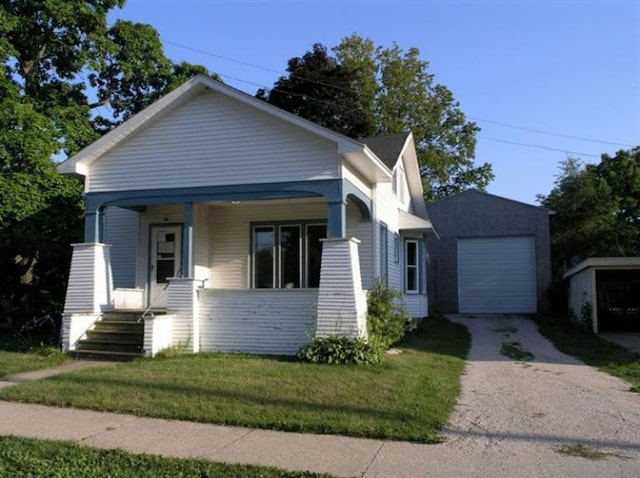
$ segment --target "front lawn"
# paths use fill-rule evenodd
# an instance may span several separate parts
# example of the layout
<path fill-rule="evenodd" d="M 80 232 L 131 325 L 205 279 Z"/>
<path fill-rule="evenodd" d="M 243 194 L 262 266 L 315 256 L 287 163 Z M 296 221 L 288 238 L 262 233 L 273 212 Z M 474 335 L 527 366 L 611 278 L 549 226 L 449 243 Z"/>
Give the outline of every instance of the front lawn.
<path fill-rule="evenodd" d="M 76 372 L 0 390 L 0 399 L 85 408 L 146 416 L 302 432 L 337 434 L 434 443 L 441 440 L 440 431 L 446 423 L 460 390 L 460 378 L 470 344 L 470 336 L 465 327 L 442 318 L 426 320 L 422 332 L 412 334 L 400 348 L 401 354 L 387 356 L 381 365 L 373 366 L 350 366 L 316 365 L 284 359 L 241 355 L 203 354 L 166 359 L 142 359 L 134 362 Z"/>
<path fill-rule="evenodd" d="M 610 342 L 571 323 L 568 319 L 548 316 L 542 316 L 535 318 L 540 332 L 551 341 L 558 350 L 579 359 L 588 365 L 596 367 L 605 372 L 623 379 L 630 383 L 634 392 L 640 392 L 640 356 L 619 345 Z"/>
<path fill-rule="evenodd" d="M 67 477 L 82 478 L 107 477 L 114 478 L 163 477 L 200 478 L 206 477 L 227 478 L 314 478 L 331 477 L 329 475 L 306 472 L 292 472 L 269 467 L 208 462 L 204 460 L 188 459 L 174 459 L 145 455 L 130 454 L 119 450 L 99 450 L 79 446 L 73 443 L 10 437 L 0 437 L 0 477 Z"/>
<path fill-rule="evenodd" d="M 53 367 L 62 363 L 67 359 L 55 346 L 41 345 L 40 339 L 33 339 L 28 341 L 22 340 L 11 333 L 0 331 L 0 378 L 18 373 Z"/>

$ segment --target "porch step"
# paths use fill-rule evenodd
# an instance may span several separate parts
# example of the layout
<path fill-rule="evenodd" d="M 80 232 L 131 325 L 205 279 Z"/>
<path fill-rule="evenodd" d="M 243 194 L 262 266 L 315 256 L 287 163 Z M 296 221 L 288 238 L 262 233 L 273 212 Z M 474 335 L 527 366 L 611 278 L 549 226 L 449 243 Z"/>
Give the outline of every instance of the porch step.
<path fill-rule="evenodd" d="M 76 349 L 69 354 L 78 358 L 86 358 L 98 360 L 130 360 L 134 358 L 143 356 L 144 332 L 144 321 L 138 321 L 144 311 L 110 311 L 104 313 L 102 320 L 97 321 L 90 330 L 88 330 L 84 338 L 78 341 Z"/>
<path fill-rule="evenodd" d="M 81 360 L 112 361 L 124 362 L 133 360 L 142 356 L 140 353 L 134 353 L 110 351 L 85 349 L 87 350 L 75 350 L 68 353 L 70 357 Z"/>

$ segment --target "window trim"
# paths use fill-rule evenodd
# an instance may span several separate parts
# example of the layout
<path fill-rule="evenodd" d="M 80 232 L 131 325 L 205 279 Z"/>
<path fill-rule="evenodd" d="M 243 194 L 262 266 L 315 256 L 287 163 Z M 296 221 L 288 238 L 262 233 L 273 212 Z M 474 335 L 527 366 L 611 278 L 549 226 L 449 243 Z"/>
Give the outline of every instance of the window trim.
<path fill-rule="evenodd" d="M 388 227 L 386 223 L 380 221 L 379 230 L 379 236 L 380 242 L 379 247 L 380 269 L 380 275 L 379 279 L 382 285 L 388 288 L 389 278 L 389 268 L 388 231 Z"/>
<path fill-rule="evenodd" d="M 404 272 L 404 289 L 406 294 L 421 294 L 421 255 L 420 250 L 421 241 L 417 239 L 405 239 L 404 244 L 404 262 L 403 266 Z M 408 251 L 408 244 L 415 244 L 415 264 L 409 264 L 408 259 L 409 256 Z M 415 270 L 415 289 L 409 289 L 408 285 L 409 281 L 409 270 L 411 269 Z"/>
<path fill-rule="evenodd" d="M 256 283 L 255 236 L 255 229 L 262 227 L 271 227 L 274 232 L 273 261 L 273 287 L 270 289 L 285 289 L 281 286 L 282 272 L 281 251 L 280 241 L 281 227 L 294 226 L 298 226 L 300 230 L 300 240 L 301 242 L 299 250 L 300 266 L 300 285 L 299 289 L 306 289 L 308 282 L 308 226 L 323 226 L 328 229 L 328 221 L 325 219 L 311 219 L 307 220 L 286 220 L 264 221 L 256 221 L 250 222 L 249 227 L 250 242 L 249 247 L 249 259 L 250 263 L 248 284 L 250 289 L 257 289 Z M 267 290 L 270 288 L 259 288 Z"/>

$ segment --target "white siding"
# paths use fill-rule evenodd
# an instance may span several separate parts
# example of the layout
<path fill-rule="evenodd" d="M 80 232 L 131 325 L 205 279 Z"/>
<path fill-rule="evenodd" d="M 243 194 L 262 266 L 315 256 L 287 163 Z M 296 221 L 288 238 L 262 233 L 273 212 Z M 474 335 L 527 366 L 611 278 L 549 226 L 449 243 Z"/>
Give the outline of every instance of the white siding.
<path fill-rule="evenodd" d="M 535 262 L 535 242 L 533 237 L 491 237 L 458 239 L 458 275 L 459 313 L 535 313 L 537 308 Z"/>
<path fill-rule="evenodd" d="M 340 159 L 337 153 L 337 145 L 258 110 L 208 90 L 196 96 L 143 130 L 138 132 L 91 165 L 86 186 L 88 192 L 259 183 L 339 178 Z"/>
<path fill-rule="evenodd" d="M 412 318 L 425 318 L 428 314 L 428 299 L 426 295 L 412 294 L 407 294 L 404 298 L 406 307 L 409 313 Z"/>
<path fill-rule="evenodd" d="M 318 290 L 314 289 L 248 290 L 220 290 L 211 289 L 200 291 L 200 347 L 201 351 L 245 352 L 261 354 L 295 354 L 300 347 L 311 342 L 315 332 L 315 322 Z"/>
<path fill-rule="evenodd" d="M 380 258 L 381 237 L 380 236 L 380 225 L 383 221 L 387 226 L 388 274 L 388 286 L 401 291 L 403 287 L 403 270 L 401 266 L 401 261 L 396 262 L 394 249 L 395 243 L 394 239 L 398 233 L 398 209 L 400 205 L 392 190 L 392 184 L 388 183 L 377 184 L 375 195 L 376 198 L 375 207 L 376 226 L 375 231 L 376 241 L 375 256 L 376 265 L 375 272 L 375 276 L 379 278 L 381 269 Z"/>
<path fill-rule="evenodd" d="M 96 313 L 112 308 L 112 276 L 110 266 L 110 246 L 96 243 L 84 243 L 80 244 L 73 244 L 73 252 L 64 306 L 64 316 L 76 313 Z"/>
<path fill-rule="evenodd" d="M 194 207 L 194 277 L 198 280 L 205 281 L 205 286 L 207 286 L 210 276 L 210 259 L 211 237 L 211 207 L 201 204 L 196 204 Z"/>
<path fill-rule="evenodd" d="M 357 241 L 346 239 L 328 239 L 323 245 L 322 264 L 318 300 L 317 329 L 316 334 L 319 338 L 334 335 L 353 337 L 361 337 L 366 336 L 366 319 L 367 307 L 366 296 L 361 287 Z"/>
<path fill-rule="evenodd" d="M 570 317 L 576 320 L 581 320 L 582 307 L 586 304 L 590 304 L 592 308 L 592 321 L 595 333 L 598 331 L 597 316 L 596 291 L 596 270 L 593 268 L 587 268 L 570 277 L 569 284 L 568 304 Z"/>
<path fill-rule="evenodd" d="M 250 226 L 251 222 L 266 221 L 302 220 L 319 219 L 327 220 L 327 207 L 325 201 L 290 200 L 286 201 L 251 203 L 226 206 L 216 206 L 212 208 L 212 248 L 211 252 L 212 262 L 211 268 L 212 276 L 208 287 L 212 288 L 235 289 L 243 289 L 249 287 L 250 239 Z"/>
<path fill-rule="evenodd" d="M 191 279 L 172 279 L 170 283 L 168 291 L 167 313 L 172 316 L 172 334 L 171 338 L 173 345 L 181 344 L 187 346 L 189 351 L 195 352 L 199 352 L 199 334 L 198 311 L 197 282 Z"/>
<path fill-rule="evenodd" d="M 359 249 L 361 280 L 363 289 L 367 290 L 373 287 L 374 269 L 374 262 L 373 251 L 374 247 L 373 240 L 373 221 L 361 219 L 360 211 L 357 206 L 350 204 L 346 207 L 347 217 L 346 225 L 348 237 L 355 237 L 360 240 Z"/>
<path fill-rule="evenodd" d="M 135 287 L 136 281 L 136 263 L 138 228 L 138 213 L 127 209 L 116 207 L 107 207 L 105 213 L 104 229 L 105 239 L 105 243 L 111 245 L 111 263 L 114 286 L 116 288 L 130 288 Z"/>
<path fill-rule="evenodd" d="M 354 172 L 352 168 L 345 164 L 344 164 L 342 168 L 342 172 L 343 178 L 350 182 L 368 196 L 368 197 L 372 197 L 372 192 L 371 185 L 360 175 Z"/>

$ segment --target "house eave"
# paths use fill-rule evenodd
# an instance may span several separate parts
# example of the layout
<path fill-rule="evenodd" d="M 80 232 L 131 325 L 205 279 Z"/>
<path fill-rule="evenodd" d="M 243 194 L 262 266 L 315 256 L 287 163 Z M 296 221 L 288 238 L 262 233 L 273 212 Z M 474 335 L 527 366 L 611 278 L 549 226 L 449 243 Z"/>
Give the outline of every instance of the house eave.
<path fill-rule="evenodd" d="M 563 274 L 563 278 L 566 279 L 586 269 L 590 268 L 598 270 L 607 269 L 640 269 L 640 257 L 592 257 L 584 260 L 569 269 Z"/>
<path fill-rule="evenodd" d="M 392 173 L 372 151 L 366 145 L 355 143 L 360 147 L 354 150 L 351 144 L 343 144 L 339 145 L 339 153 L 344 160 L 357 171 L 361 173 L 366 180 L 372 183 L 389 183 L 392 179 Z"/>

